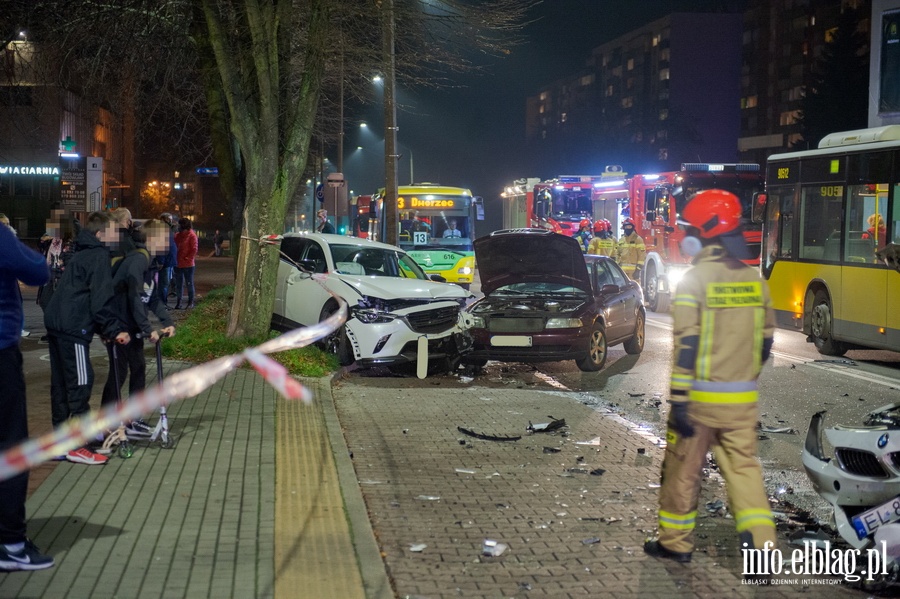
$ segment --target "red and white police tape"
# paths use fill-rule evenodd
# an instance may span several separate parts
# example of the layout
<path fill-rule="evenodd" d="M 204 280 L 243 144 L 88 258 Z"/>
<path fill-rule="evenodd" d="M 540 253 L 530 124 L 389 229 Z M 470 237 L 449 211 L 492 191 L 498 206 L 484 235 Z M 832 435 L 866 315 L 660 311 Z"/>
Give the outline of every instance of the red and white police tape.
<path fill-rule="evenodd" d="M 120 423 L 131 421 L 178 400 L 196 396 L 237 368 L 246 360 L 286 399 L 299 399 L 307 403 L 312 402 L 312 392 L 288 374 L 285 367 L 271 359 L 266 354 L 300 348 L 337 330 L 347 320 L 348 310 L 347 303 L 339 298 L 340 309 L 316 325 L 295 329 L 253 348 L 248 348 L 239 354 L 229 355 L 170 375 L 160 383 L 98 412 L 87 414 L 79 419 L 71 420 L 52 431 L 36 439 L 30 439 L 0 454 L 0 480 L 6 480 L 41 463 L 80 447 L 100 434 L 117 428 Z M 313 279 L 323 280 L 320 275 L 312 275 Z"/>

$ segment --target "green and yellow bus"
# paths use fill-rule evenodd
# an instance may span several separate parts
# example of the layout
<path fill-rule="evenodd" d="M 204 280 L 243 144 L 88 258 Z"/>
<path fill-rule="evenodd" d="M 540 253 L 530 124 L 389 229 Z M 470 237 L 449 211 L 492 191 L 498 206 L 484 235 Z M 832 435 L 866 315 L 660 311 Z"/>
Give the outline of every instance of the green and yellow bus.
<path fill-rule="evenodd" d="M 469 189 L 424 183 L 398 187 L 398 245 L 408 253 L 429 275 L 435 274 L 468 290 L 475 274 L 475 264 L 473 244 L 476 220 L 483 220 L 483 204 L 480 197 L 473 196 Z M 375 200 L 379 199 L 384 192 L 380 192 Z"/>
<path fill-rule="evenodd" d="M 755 220 L 764 222 L 760 269 L 769 282 L 779 325 L 803 331 L 823 355 L 838 356 L 853 348 L 873 348 L 900 351 L 900 272 L 888 268 L 874 253 L 888 244 L 900 242 L 900 124 L 883 127 L 830 134 L 819 143 L 818 149 L 773 155 L 768 158 L 765 194 L 758 197 L 754 207 Z"/>

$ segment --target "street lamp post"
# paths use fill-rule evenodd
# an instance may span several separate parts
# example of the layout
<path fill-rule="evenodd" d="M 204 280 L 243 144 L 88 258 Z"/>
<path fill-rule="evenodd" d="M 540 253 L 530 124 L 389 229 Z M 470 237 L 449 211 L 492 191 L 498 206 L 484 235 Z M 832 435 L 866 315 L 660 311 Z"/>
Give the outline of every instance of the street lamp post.
<path fill-rule="evenodd" d="M 398 175 L 397 168 L 396 140 L 397 136 L 395 94 L 395 54 L 394 41 L 395 35 L 394 0 L 385 0 L 382 6 L 383 46 L 383 54 L 385 70 L 384 85 L 385 154 L 385 189 L 382 210 L 385 234 L 384 241 L 395 246 L 398 241 L 397 218 Z"/>

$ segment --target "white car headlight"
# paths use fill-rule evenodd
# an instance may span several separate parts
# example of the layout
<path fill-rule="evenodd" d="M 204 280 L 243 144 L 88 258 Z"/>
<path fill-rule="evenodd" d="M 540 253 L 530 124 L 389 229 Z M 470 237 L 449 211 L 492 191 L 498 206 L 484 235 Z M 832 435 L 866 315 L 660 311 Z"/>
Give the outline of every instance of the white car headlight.
<path fill-rule="evenodd" d="M 467 266 L 458 269 L 458 274 L 467 275 L 473 274 L 472 273 L 472 268 Z"/>
<path fill-rule="evenodd" d="M 356 308 L 351 311 L 352 315 L 360 321 L 367 324 L 378 324 L 389 323 L 396 319 L 395 315 L 388 313 L 382 312 L 372 308 Z"/>
<path fill-rule="evenodd" d="M 546 321 L 545 329 L 581 328 L 583 325 L 582 319 L 578 318 L 551 318 Z"/>

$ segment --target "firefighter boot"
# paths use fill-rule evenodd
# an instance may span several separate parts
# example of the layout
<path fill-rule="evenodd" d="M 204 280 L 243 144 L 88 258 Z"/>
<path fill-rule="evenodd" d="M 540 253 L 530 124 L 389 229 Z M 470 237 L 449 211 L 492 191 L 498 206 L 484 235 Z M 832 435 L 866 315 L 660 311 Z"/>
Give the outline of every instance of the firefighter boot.
<path fill-rule="evenodd" d="M 692 553 L 682 553 L 669 550 L 660 543 L 658 539 L 648 539 L 644 544 L 644 552 L 649 555 L 654 557 L 661 558 L 670 559 L 679 563 L 690 563 L 692 558 Z"/>

